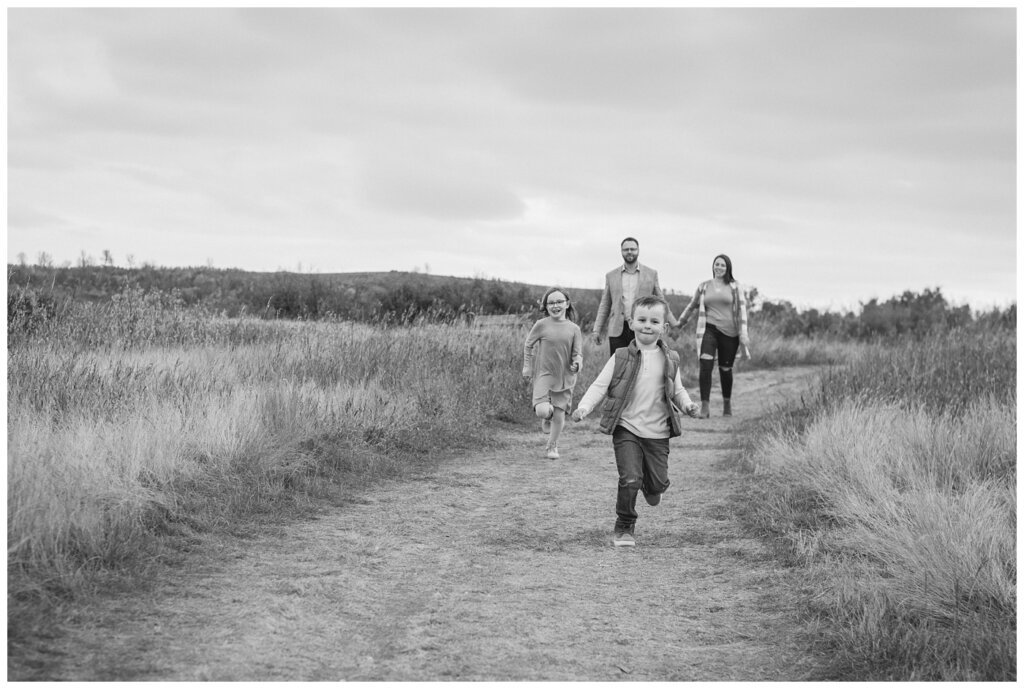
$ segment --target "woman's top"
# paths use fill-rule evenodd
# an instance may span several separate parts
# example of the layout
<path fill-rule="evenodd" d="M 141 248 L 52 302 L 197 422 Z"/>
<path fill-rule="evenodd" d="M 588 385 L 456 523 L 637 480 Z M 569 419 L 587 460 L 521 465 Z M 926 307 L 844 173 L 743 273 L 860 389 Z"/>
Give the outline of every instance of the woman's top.
<path fill-rule="evenodd" d="M 746 347 L 750 344 L 747 329 L 747 317 L 745 296 L 738 282 L 733 281 L 729 285 L 730 296 L 728 299 L 732 325 L 731 332 L 739 334 L 741 346 Z M 693 298 L 680 317 L 679 322 L 686 322 L 694 308 L 698 309 L 697 329 L 696 333 L 697 347 L 699 351 L 708 320 L 707 299 L 710 285 L 717 284 L 715 280 L 709 280 L 698 285 Z"/>
<path fill-rule="evenodd" d="M 739 337 L 739 327 L 735 320 L 732 307 L 733 303 L 733 296 L 730 287 L 712 280 L 705 290 L 704 297 L 704 305 L 706 313 L 706 322 L 715 326 L 725 335 L 732 337 Z"/>
<path fill-rule="evenodd" d="M 574 362 L 582 368 L 582 334 L 579 326 L 567 319 L 559 321 L 546 316 L 535 323 L 525 341 L 523 371 L 525 375 L 533 375 L 534 391 L 534 399 L 544 396 L 550 391 L 572 390 L 576 382 L 577 374 L 571 372 L 570 367 Z"/>

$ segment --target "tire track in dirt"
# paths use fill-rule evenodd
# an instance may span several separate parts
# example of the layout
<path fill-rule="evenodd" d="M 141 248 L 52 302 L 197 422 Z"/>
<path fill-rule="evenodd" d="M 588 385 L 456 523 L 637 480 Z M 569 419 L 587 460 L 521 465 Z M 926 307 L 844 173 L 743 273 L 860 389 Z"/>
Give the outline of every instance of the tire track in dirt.
<path fill-rule="evenodd" d="M 721 462 L 739 446 L 734 429 L 785 396 L 799 394 L 813 372 L 810 368 L 744 372 L 737 376 L 734 417 L 685 421 L 684 437 L 671 441 L 670 488 L 659 507 L 650 508 L 640 499 L 636 549 L 616 549 L 610 545 L 617 475 L 610 438 L 597 432 L 596 418 L 568 426 L 561 442 L 562 460 L 543 459 L 544 439 L 540 432 L 502 431 L 505 447 L 448 459 L 432 475 L 368 489 L 361 501 L 256 540 L 222 537 L 201 545 L 184 566 L 168 570 L 148 593 L 102 597 L 82 610 L 54 643 L 46 670 L 23 678 L 78 680 L 617 680 L 637 681 L 796 680 L 811 678 L 817 664 L 799 644 L 789 576 L 759 541 L 744 536 L 728 502 L 736 477 Z"/>

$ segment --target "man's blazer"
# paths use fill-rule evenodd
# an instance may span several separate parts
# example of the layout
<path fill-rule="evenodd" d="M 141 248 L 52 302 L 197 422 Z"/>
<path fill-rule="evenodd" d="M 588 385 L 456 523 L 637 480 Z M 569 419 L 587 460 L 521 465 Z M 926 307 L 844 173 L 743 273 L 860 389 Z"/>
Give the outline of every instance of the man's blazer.
<path fill-rule="evenodd" d="M 623 267 L 619 266 L 606 274 L 605 286 L 595 320 L 592 333 L 600 335 L 607 324 L 607 336 L 616 337 L 622 334 L 623 328 L 623 321 L 629 319 L 629 313 L 624 313 L 622 301 L 623 290 L 622 285 L 622 279 Z M 636 298 L 653 295 L 664 299 L 664 295 L 659 285 L 657 271 L 639 263 L 639 277 L 636 294 Z M 669 321 L 673 319 L 670 312 Z"/>

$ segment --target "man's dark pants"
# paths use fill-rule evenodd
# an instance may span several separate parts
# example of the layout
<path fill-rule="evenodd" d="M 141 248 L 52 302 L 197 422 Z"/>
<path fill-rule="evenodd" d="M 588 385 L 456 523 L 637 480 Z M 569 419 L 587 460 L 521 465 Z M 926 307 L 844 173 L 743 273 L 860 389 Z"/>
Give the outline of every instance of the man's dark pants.
<path fill-rule="evenodd" d="M 622 333 L 618 336 L 609 336 L 608 340 L 610 349 L 610 355 L 614 355 L 615 351 L 619 348 L 626 347 L 635 339 L 635 334 L 629 325 L 627 321 L 624 320 Z"/>
<path fill-rule="evenodd" d="M 619 476 L 616 509 L 617 517 L 615 527 L 616 531 L 632 531 L 638 515 L 635 508 L 637 496 L 640 491 L 648 495 L 662 494 L 670 485 L 668 474 L 669 438 L 642 438 L 621 426 L 617 426 L 612 434 L 613 444 Z"/>

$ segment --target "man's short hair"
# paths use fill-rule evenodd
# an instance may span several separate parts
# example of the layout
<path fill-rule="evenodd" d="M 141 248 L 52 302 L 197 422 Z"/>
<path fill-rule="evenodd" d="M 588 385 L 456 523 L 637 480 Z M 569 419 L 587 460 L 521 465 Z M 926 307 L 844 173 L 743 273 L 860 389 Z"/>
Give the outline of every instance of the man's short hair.
<path fill-rule="evenodd" d="M 630 316 L 631 320 L 634 317 L 635 311 L 638 307 L 651 307 L 661 305 L 664 310 L 664 319 L 668 321 L 669 306 L 668 302 L 663 298 L 653 295 L 649 295 L 635 299 L 631 308 Z"/>
<path fill-rule="evenodd" d="M 626 237 L 626 238 L 621 241 L 623 242 L 620 242 L 620 249 L 627 242 L 633 242 L 637 244 L 637 247 L 639 247 L 639 241 L 632 237 Z"/>

